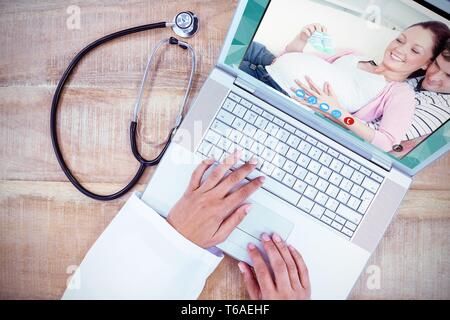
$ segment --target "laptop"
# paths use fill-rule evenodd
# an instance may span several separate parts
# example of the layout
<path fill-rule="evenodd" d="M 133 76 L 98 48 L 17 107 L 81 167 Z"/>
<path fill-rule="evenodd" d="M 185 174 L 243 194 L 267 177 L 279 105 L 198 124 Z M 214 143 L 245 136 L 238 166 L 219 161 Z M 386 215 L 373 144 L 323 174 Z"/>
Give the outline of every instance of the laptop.
<path fill-rule="evenodd" d="M 341 45 L 351 45 L 364 50 L 373 50 L 365 53 L 377 55 L 374 50 L 392 41 L 401 30 L 416 22 L 430 20 L 442 21 L 448 25 L 443 8 L 407 0 L 392 4 L 392 16 L 388 12 L 379 19 L 376 7 L 358 7 L 353 1 L 311 0 L 296 1 L 284 0 L 247 0 L 239 2 L 218 61 L 197 96 L 144 193 L 142 199 L 164 217 L 186 189 L 193 169 L 204 159 L 213 155 L 219 162 L 236 148 L 244 150 L 240 165 L 254 155 L 259 159 L 258 168 L 246 178 L 250 180 L 261 175 L 266 176 L 265 184 L 247 201 L 253 203 L 252 210 L 226 241 L 216 246 L 228 255 L 251 264 L 245 247 L 251 242 L 262 248 L 259 236 L 264 232 L 271 234 L 275 232 L 301 252 L 309 268 L 313 299 L 343 299 L 347 297 L 394 216 L 411 183 L 413 176 L 450 149 L 450 126 L 448 120 L 427 136 L 404 144 L 404 152 L 385 152 L 291 98 L 280 90 L 244 70 L 243 60 L 251 44 L 256 42 L 264 44 L 267 50 L 278 51 L 305 25 L 318 21 L 327 25 L 331 39 L 323 47 L 327 50 L 334 50 Z M 322 50 L 317 42 L 306 44 L 305 53 Z M 357 30 L 349 37 L 344 30 Z"/>

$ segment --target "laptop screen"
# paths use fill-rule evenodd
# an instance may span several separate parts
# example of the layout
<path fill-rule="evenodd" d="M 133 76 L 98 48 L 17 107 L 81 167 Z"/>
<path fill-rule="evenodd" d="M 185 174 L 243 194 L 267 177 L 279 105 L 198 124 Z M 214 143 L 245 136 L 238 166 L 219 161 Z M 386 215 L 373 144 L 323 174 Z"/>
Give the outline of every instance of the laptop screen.
<path fill-rule="evenodd" d="M 318 117 L 341 128 L 345 131 L 386 152 L 390 157 L 413 169 L 450 144 L 450 54 L 448 5 L 438 7 L 429 2 L 378 0 L 365 1 L 347 0 L 250 0 L 247 5 L 224 63 L 239 69 L 296 102 L 313 110 Z"/>

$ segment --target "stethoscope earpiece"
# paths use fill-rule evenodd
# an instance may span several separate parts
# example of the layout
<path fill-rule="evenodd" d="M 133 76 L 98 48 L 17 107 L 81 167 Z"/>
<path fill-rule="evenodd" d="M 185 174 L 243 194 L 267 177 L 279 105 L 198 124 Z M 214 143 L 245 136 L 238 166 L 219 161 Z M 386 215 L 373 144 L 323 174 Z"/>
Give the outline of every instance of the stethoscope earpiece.
<path fill-rule="evenodd" d="M 198 30 L 199 26 L 198 18 L 193 12 L 189 11 L 185 11 L 177 14 L 174 19 L 172 27 L 173 31 L 180 37 L 188 38 L 194 36 Z"/>

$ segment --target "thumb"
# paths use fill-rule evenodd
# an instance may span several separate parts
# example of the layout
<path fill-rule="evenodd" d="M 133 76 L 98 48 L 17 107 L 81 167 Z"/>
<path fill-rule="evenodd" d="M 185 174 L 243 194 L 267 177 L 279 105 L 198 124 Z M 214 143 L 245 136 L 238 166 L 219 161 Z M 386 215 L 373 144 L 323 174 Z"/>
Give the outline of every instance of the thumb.
<path fill-rule="evenodd" d="M 218 244 L 226 240 L 231 232 L 236 228 L 245 217 L 251 208 L 251 204 L 244 204 L 238 208 L 223 221 L 214 236 L 214 242 Z"/>

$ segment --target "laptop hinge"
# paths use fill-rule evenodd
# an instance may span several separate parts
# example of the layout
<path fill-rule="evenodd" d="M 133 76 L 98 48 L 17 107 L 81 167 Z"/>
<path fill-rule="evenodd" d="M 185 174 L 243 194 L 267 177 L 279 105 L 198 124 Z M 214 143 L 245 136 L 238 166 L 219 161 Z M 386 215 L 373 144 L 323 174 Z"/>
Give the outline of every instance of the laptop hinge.
<path fill-rule="evenodd" d="M 236 78 L 234 82 L 234 86 L 235 85 L 253 95 L 255 93 L 255 89 L 247 82 L 239 78 Z"/>
<path fill-rule="evenodd" d="M 386 159 L 380 157 L 376 155 L 372 155 L 371 161 L 376 164 L 380 166 L 388 171 L 390 171 L 392 167 L 392 162 L 389 162 L 385 160 Z"/>

